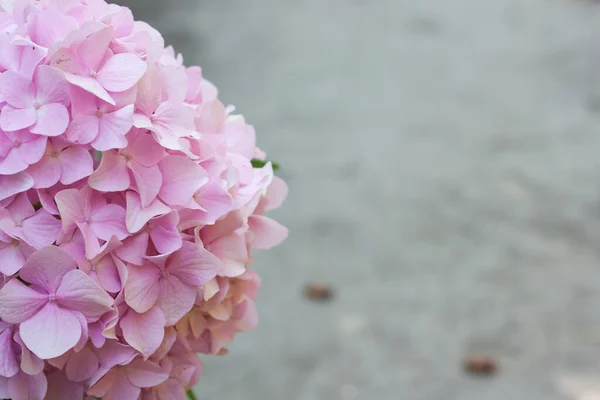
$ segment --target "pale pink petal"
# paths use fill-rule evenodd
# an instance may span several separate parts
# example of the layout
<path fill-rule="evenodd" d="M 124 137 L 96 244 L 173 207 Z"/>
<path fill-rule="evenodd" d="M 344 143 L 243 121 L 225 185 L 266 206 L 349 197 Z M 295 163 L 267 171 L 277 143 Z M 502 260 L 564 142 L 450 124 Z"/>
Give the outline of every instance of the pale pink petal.
<path fill-rule="evenodd" d="M 196 286 L 200 286 L 206 283 L 215 277 L 217 272 L 221 266 L 221 261 L 208 251 L 197 244 L 185 241 L 182 245 L 182 248 L 172 255 L 168 262 L 167 270 L 178 277 L 184 282 L 190 285 Z"/>
<path fill-rule="evenodd" d="M 84 64 L 88 68 L 92 71 L 96 71 L 97 72 L 104 57 L 110 43 L 113 38 L 113 26 L 107 26 L 103 29 L 93 33 L 86 38 L 78 49 L 78 54 L 80 59 Z"/>
<path fill-rule="evenodd" d="M 114 100 L 103 87 L 99 84 L 97 80 L 90 77 L 76 75 L 71 73 L 65 72 L 65 76 L 68 82 L 85 90 L 95 95 L 110 104 L 115 105 L 115 101 Z"/>
<path fill-rule="evenodd" d="M 26 286 L 14 278 L 5 284 L 0 291 L 0 319 L 9 323 L 19 323 L 29 318 L 33 315 L 45 305 L 48 297 Z"/>
<path fill-rule="evenodd" d="M 40 209 L 34 216 L 23 221 L 23 238 L 28 244 L 37 249 L 53 244 L 56 240 L 61 230 L 61 223 L 44 209 Z"/>
<path fill-rule="evenodd" d="M 20 156 L 18 149 L 14 148 L 6 155 L 4 159 L 0 158 L 0 174 L 5 175 L 10 175 L 18 173 L 24 171 L 30 165 Z"/>
<path fill-rule="evenodd" d="M 279 177 L 274 176 L 271 184 L 268 189 L 265 199 L 266 203 L 264 207 L 264 211 L 268 211 L 274 209 L 279 208 L 287 196 L 289 190 L 287 185 L 284 180 Z"/>
<path fill-rule="evenodd" d="M 253 248 L 267 250 L 272 248 L 282 243 L 288 235 L 288 230 L 283 226 L 274 220 L 264 216 L 253 215 L 248 218 L 249 231 L 253 233 L 252 246 Z"/>
<path fill-rule="evenodd" d="M 41 46 L 48 48 L 60 41 L 66 38 L 68 34 L 78 28 L 77 20 L 70 16 L 65 15 L 54 10 L 49 9 L 39 13 L 32 14 L 29 21 L 29 28 L 28 32 L 32 41 Z"/>
<path fill-rule="evenodd" d="M 149 167 L 145 167 L 135 162 L 130 162 L 129 165 L 135 181 L 137 190 L 140 196 L 142 207 L 147 207 L 154 201 L 160 190 L 163 182 L 161 171 L 158 166 Z"/>
<path fill-rule="evenodd" d="M 155 83 L 160 80 L 157 67 L 153 65 L 149 65 L 146 72 L 139 82 L 138 85 L 138 95 L 136 101 L 136 107 L 144 114 L 148 116 L 155 112 L 161 102 L 162 94 L 162 88 Z"/>
<path fill-rule="evenodd" d="M 97 138 L 92 144 L 95 149 L 101 151 L 105 151 L 111 149 L 121 149 L 126 147 L 128 142 L 125 136 L 133 126 L 133 105 L 129 105 L 111 113 L 105 114 L 99 119 L 99 134 Z"/>
<path fill-rule="evenodd" d="M 129 191 L 126 195 L 127 209 L 126 222 L 127 228 L 130 233 L 136 233 L 141 230 L 148 221 L 154 217 L 167 214 L 171 211 L 171 208 L 167 206 L 158 199 L 154 200 L 148 207 L 142 208 L 140 197 L 137 193 Z"/>
<path fill-rule="evenodd" d="M 71 146 L 62 151 L 59 156 L 59 159 L 62 165 L 62 174 L 60 182 L 66 185 L 68 185 L 80 180 L 91 175 L 93 171 L 93 159 L 90 153 L 85 148 L 78 146 Z"/>
<path fill-rule="evenodd" d="M 35 210 L 30 201 L 27 195 L 24 193 L 17 196 L 13 202 L 9 205 L 8 210 L 15 221 L 21 222 L 35 214 Z"/>
<path fill-rule="evenodd" d="M 68 379 L 75 382 L 82 382 L 87 380 L 94 375 L 99 367 L 99 360 L 89 347 L 85 347 L 79 352 L 72 354 L 67 363 L 65 371 Z"/>
<path fill-rule="evenodd" d="M 0 175 L 0 201 L 8 198 L 12 196 L 26 191 L 32 188 L 34 184 L 34 180 L 31 176 L 24 172 L 21 172 L 14 175 L 7 176 L 5 175 Z"/>
<path fill-rule="evenodd" d="M 160 295 L 160 289 L 159 281 L 161 277 L 161 271 L 152 264 L 147 264 L 143 266 L 130 265 L 128 268 L 129 274 L 128 279 L 125 285 L 125 299 L 128 305 L 134 309 L 137 313 L 143 313 L 149 310 L 155 305 Z"/>
<path fill-rule="evenodd" d="M 62 307 L 78 311 L 88 317 L 97 317 L 110 310 L 114 301 L 96 282 L 81 270 L 74 270 L 69 272 L 64 276 L 56 294 L 57 303 Z"/>
<path fill-rule="evenodd" d="M 117 54 L 110 58 L 106 62 L 98 73 L 97 78 L 98 82 L 107 90 L 115 92 L 122 92 L 134 86 L 139 81 L 146 71 L 146 63 L 140 59 L 137 55 L 131 54 Z"/>
<path fill-rule="evenodd" d="M 171 156 L 162 160 L 159 165 L 163 176 L 163 185 L 160 191 L 160 196 L 167 204 L 184 206 L 190 202 L 193 196 L 208 180 L 206 171 L 198 164 L 186 157 L 182 156 Z"/>
<path fill-rule="evenodd" d="M 39 136 L 34 139 L 29 141 L 25 144 L 21 145 L 17 150 L 18 153 L 22 160 L 23 160 L 29 164 L 33 164 L 39 161 L 42 157 L 46 149 L 47 137 L 39 137 Z"/>
<path fill-rule="evenodd" d="M 169 278 L 161 281 L 161 295 L 158 304 L 165 314 L 167 327 L 174 325 L 190 311 L 194 305 L 197 293 L 197 288 L 192 286 L 188 282 L 184 283 L 176 276 L 170 276 Z"/>
<path fill-rule="evenodd" d="M 20 270 L 24 263 L 27 257 L 23 252 L 16 239 L 14 242 L 4 243 L 0 241 L 0 259 L 3 261 L 0 264 L 0 273 L 9 276 L 14 274 Z"/>
<path fill-rule="evenodd" d="M 142 388 L 148 388 L 160 385 L 168 379 L 169 375 L 165 370 L 155 363 L 148 361 L 144 361 L 141 359 L 137 359 L 126 366 L 126 373 L 129 380 L 135 386 Z"/>
<path fill-rule="evenodd" d="M 136 265 L 142 265 L 143 261 L 143 257 L 147 254 L 149 235 L 147 232 L 142 231 L 126 239 L 121 247 L 115 250 L 115 254 L 124 261 Z"/>
<path fill-rule="evenodd" d="M 0 335 L 0 354 L 2 354 L 2 357 L 0 357 L 0 376 L 7 377 L 11 377 L 17 374 L 20 370 L 19 365 L 13 346 L 14 346 L 12 329 L 5 329 Z"/>
<path fill-rule="evenodd" d="M 113 235 L 117 237 L 120 240 L 125 239 L 129 234 L 125 225 L 126 210 L 122 207 L 115 204 L 110 204 L 105 206 L 90 217 L 90 226 L 96 236 L 101 239 L 106 241 L 110 240 Z"/>
<path fill-rule="evenodd" d="M 130 177 L 125 158 L 112 151 L 108 151 L 103 154 L 99 167 L 93 172 L 88 180 L 88 184 L 94 189 L 99 191 L 108 192 L 123 191 L 129 188 L 130 182 Z"/>
<path fill-rule="evenodd" d="M 22 372 L 8 380 L 8 387 L 9 397 L 15 400 L 44 400 L 47 389 L 47 380 L 45 374 L 42 373 L 32 376 Z"/>
<path fill-rule="evenodd" d="M 64 105 L 56 103 L 49 103 L 41 106 L 37 111 L 37 122 L 29 129 L 33 133 L 48 136 L 58 136 L 65 132 L 69 123 L 69 114 L 67 109 Z"/>
<path fill-rule="evenodd" d="M 145 167 L 151 167 L 155 166 L 163 159 L 166 154 L 164 148 L 157 144 L 152 135 L 144 133 L 137 133 L 130 141 L 127 151 L 132 157 L 135 163 L 138 163 Z"/>
<path fill-rule="evenodd" d="M 68 82 L 65 80 L 64 75 L 60 70 L 46 65 L 41 65 L 36 70 L 34 78 L 34 82 L 37 90 L 36 99 L 39 104 L 44 104 L 57 103 L 67 107 L 70 103 L 70 91 Z"/>
<path fill-rule="evenodd" d="M 88 259 L 93 259 L 101 252 L 101 248 L 99 240 L 90 227 L 89 223 L 85 223 L 77 222 L 77 226 L 84 239 L 85 247 L 85 254 Z"/>
<path fill-rule="evenodd" d="M 63 354 L 76 345 L 82 333 L 82 329 L 78 319 L 72 311 L 68 311 L 61 308 L 54 302 L 49 302 L 37 313 L 32 317 L 20 324 L 20 334 L 23 341 L 32 352 L 41 359 L 45 359 L 57 357 Z"/>
<path fill-rule="evenodd" d="M 0 115 L 0 127 L 6 131 L 14 131 L 32 126 L 36 123 L 37 117 L 37 111 L 34 107 L 20 109 L 14 108 L 9 105 L 7 105 L 2 108 Z"/>
<path fill-rule="evenodd" d="M 123 332 L 123 336 L 129 345 L 139 351 L 146 358 L 150 357 L 160 346 L 165 334 L 164 329 L 166 322 L 165 316 L 161 309 L 157 307 L 153 307 L 147 312 L 143 314 L 139 314 L 130 309 L 125 316 L 120 320 L 120 325 Z"/>
<path fill-rule="evenodd" d="M 177 224 L 179 220 L 176 212 L 173 212 L 162 218 L 167 218 L 175 224 L 171 224 L 163 222 L 155 224 L 150 232 L 150 236 L 154 245 L 160 254 L 169 254 L 181 248 L 182 244 L 182 239 L 181 234 L 177 228 Z"/>
<path fill-rule="evenodd" d="M 0 86 L 2 89 L 2 98 L 11 106 L 18 109 L 24 109 L 33 107 L 35 96 L 35 90 L 31 81 L 19 73 L 11 71 L 5 71 L 0 77 Z"/>
<path fill-rule="evenodd" d="M 66 233 L 72 231 L 75 227 L 76 222 L 83 220 L 85 217 L 83 211 L 84 197 L 78 189 L 67 189 L 56 193 L 55 200 L 61 217 L 63 229 Z"/>
<path fill-rule="evenodd" d="M 6 378 L 2 376 L 0 376 L 0 398 L 9 398 L 12 396 L 11 395 L 8 390 L 8 378 Z"/>
<path fill-rule="evenodd" d="M 56 157 L 48 156 L 44 156 L 39 162 L 29 167 L 26 172 L 32 177 L 35 183 L 34 186 L 37 189 L 42 189 L 49 188 L 55 185 L 60 179 L 62 172 L 60 161 Z"/>
<path fill-rule="evenodd" d="M 123 263 L 112 255 L 107 255 L 98 261 L 95 268 L 98 279 L 103 288 L 110 293 L 118 293 L 122 288 L 122 283 L 119 272 L 118 263 Z"/>
<path fill-rule="evenodd" d="M 98 137 L 99 129 L 99 118 L 95 115 L 75 114 L 66 132 L 66 136 L 70 141 L 82 144 L 88 144 L 94 141 Z"/>
<path fill-rule="evenodd" d="M 45 289 L 47 293 L 54 293 L 59 286 L 62 279 L 68 272 L 77 268 L 76 262 L 66 251 L 54 246 L 49 246 L 37 251 L 29 257 L 20 272 L 20 277 L 27 282 Z"/>
<path fill-rule="evenodd" d="M 21 363 L 20 363 L 22 371 L 30 375 L 36 375 L 40 373 L 44 370 L 45 365 L 44 361 L 39 358 L 29 350 L 23 342 L 18 332 L 14 336 L 15 341 L 20 344 L 21 350 Z"/>

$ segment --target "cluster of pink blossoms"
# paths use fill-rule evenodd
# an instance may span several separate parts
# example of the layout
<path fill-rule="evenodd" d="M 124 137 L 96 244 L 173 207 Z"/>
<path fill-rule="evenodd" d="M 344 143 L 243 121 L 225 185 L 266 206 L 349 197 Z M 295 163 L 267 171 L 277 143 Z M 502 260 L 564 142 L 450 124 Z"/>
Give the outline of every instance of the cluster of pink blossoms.
<path fill-rule="evenodd" d="M 115 400 L 179 400 L 197 382 L 202 368 L 196 353 L 219 354 L 237 333 L 257 326 L 257 314 L 254 303 L 261 280 L 248 267 L 253 249 L 268 249 L 282 242 L 288 231 L 263 213 L 280 205 L 288 191 L 284 182 L 273 175 L 273 167 L 256 147 L 254 129 L 217 99 L 217 89 L 203 78 L 199 67 L 184 67 L 181 56 L 165 45 L 161 34 L 145 23 L 134 20 L 130 10 L 101 0 L 0 0 L 0 398 L 19 400 L 81 400 L 88 397 Z"/>

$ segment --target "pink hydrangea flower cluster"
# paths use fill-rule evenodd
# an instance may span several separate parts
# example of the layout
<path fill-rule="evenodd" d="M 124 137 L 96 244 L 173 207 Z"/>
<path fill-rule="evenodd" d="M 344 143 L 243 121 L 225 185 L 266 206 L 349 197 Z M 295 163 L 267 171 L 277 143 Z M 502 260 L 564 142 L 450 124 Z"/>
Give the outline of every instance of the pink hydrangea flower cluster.
<path fill-rule="evenodd" d="M 19 400 L 79 400 L 90 397 L 111 400 L 179 400 L 198 380 L 202 367 L 196 353 L 219 354 L 238 332 L 255 328 L 258 317 L 254 303 L 261 282 L 249 267 L 254 249 L 268 249 L 283 242 L 288 230 L 263 214 L 279 206 L 288 192 L 285 183 L 274 175 L 272 165 L 256 147 L 254 128 L 218 100 L 216 88 L 203 78 L 200 67 L 184 67 L 182 57 L 165 45 L 161 34 L 144 22 L 135 21 L 129 9 L 99 0 L 0 0 L 0 398 Z"/>

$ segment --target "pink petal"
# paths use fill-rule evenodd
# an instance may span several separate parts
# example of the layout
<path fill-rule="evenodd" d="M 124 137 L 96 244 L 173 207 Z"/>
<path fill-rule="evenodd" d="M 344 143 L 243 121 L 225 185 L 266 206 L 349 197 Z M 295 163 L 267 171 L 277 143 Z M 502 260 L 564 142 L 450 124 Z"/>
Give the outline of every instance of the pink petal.
<path fill-rule="evenodd" d="M 29 254 L 24 254 L 24 253 L 16 240 L 14 242 L 4 243 L 0 242 L 0 259 L 3 261 L 0 264 L 0 273 L 9 276 L 14 274 L 20 270 Z"/>
<path fill-rule="evenodd" d="M 127 151 L 131 155 L 134 162 L 146 167 L 151 167 L 155 166 L 163 159 L 166 154 L 164 148 L 157 144 L 152 135 L 143 133 L 137 133 L 130 141 Z"/>
<path fill-rule="evenodd" d="M 134 309 L 137 313 L 143 313 L 151 309 L 156 303 L 160 295 L 160 288 L 159 281 L 161 277 L 161 271 L 150 263 L 143 266 L 130 265 L 128 269 L 129 273 L 128 279 L 125 285 L 125 299 L 128 305 Z"/>
<path fill-rule="evenodd" d="M 96 282 L 81 270 L 74 270 L 69 272 L 64 276 L 56 294 L 57 303 L 62 307 L 78 311 L 87 317 L 98 317 L 110 310 L 114 301 Z"/>
<path fill-rule="evenodd" d="M 14 108 L 9 105 L 4 105 L 0 114 L 0 127 L 6 131 L 14 131 L 32 126 L 36 123 L 37 117 L 37 111 L 34 107 L 20 109 Z"/>
<path fill-rule="evenodd" d="M 200 286 L 206 283 L 215 277 L 217 272 L 221 266 L 221 261 L 208 251 L 197 244 L 185 241 L 182 245 L 181 249 L 172 255 L 168 262 L 167 269 L 169 273 L 175 275 L 188 284 L 194 286 Z"/>
<path fill-rule="evenodd" d="M 97 78 L 98 82 L 107 90 L 115 92 L 122 92 L 134 86 L 142 77 L 146 70 L 146 63 L 140 59 L 137 55 L 131 54 L 117 54 L 109 59 L 98 73 Z"/>
<path fill-rule="evenodd" d="M 103 154 L 99 167 L 93 172 L 88 180 L 88 184 L 95 190 L 106 192 L 112 192 L 123 191 L 129 188 L 130 182 L 129 172 L 127 166 L 125 158 L 113 151 L 108 151 Z"/>
<path fill-rule="evenodd" d="M 190 311 L 194 305 L 197 293 L 197 288 L 192 286 L 188 283 L 184 283 L 176 276 L 171 276 L 167 279 L 162 280 L 161 285 L 161 295 L 158 304 L 165 314 L 167 327 L 174 325 Z"/>
<path fill-rule="evenodd" d="M 54 10 L 45 10 L 45 11 L 31 15 L 29 23 L 29 28 L 28 32 L 32 41 L 41 46 L 48 48 L 60 41 L 66 38 L 68 34 L 78 28 L 78 22 L 72 17 L 65 15 Z"/>
<path fill-rule="evenodd" d="M 206 171 L 198 164 L 186 157 L 182 156 L 171 156 L 162 160 L 159 165 L 163 176 L 163 185 L 160 191 L 160 196 L 167 204 L 184 206 L 189 203 L 193 196 L 208 180 Z"/>
<path fill-rule="evenodd" d="M 85 254 L 87 259 L 94 259 L 101 252 L 101 248 L 100 243 L 97 237 L 93 232 L 88 223 L 82 222 L 84 223 L 79 222 L 76 224 L 84 239 L 85 247 Z"/>
<path fill-rule="evenodd" d="M 76 75 L 71 73 L 65 72 L 65 77 L 68 82 L 89 92 L 93 94 L 99 98 L 110 104 L 115 105 L 115 101 L 114 100 L 103 87 L 99 84 L 97 80 L 90 77 Z"/>
<path fill-rule="evenodd" d="M 85 347 L 79 352 L 72 354 L 67 363 L 65 372 L 68 379 L 75 382 L 82 382 L 88 380 L 95 374 L 99 367 L 99 360 L 89 347 Z"/>
<path fill-rule="evenodd" d="M 8 210 L 14 221 L 18 221 L 20 222 L 34 215 L 35 211 L 27 195 L 24 193 L 17 196 L 13 202 L 9 205 Z"/>
<path fill-rule="evenodd" d="M 11 329 L 5 329 L 0 335 L 0 354 L 2 354 L 2 357 L 0 357 L 0 376 L 7 377 L 11 377 L 17 374 L 20 370 L 19 366 L 13 346 L 14 346 L 13 337 L 12 339 L 13 334 Z"/>
<path fill-rule="evenodd" d="M 99 129 L 99 118 L 95 115 L 75 114 L 66 132 L 66 136 L 70 141 L 82 144 L 88 144 L 94 141 L 98 137 Z"/>
<path fill-rule="evenodd" d="M 54 293 L 59 286 L 62 279 L 68 272 L 77 268 L 76 262 L 66 251 L 54 246 L 49 246 L 37 251 L 29 257 L 20 272 L 20 277 L 30 283 L 44 289 L 48 293 Z"/>
<path fill-rule="evenodd" d="M 131 384 L 125 377 L 121 377 L 121 378 L 117 380 L 115 384 L 111 389 L 106 395 L 101 398 L 104 400 L 135 400 L 139 399 L 141 389 Z"/>
<path fill-rule="evenodd" d="M 257 249 L 268 250 L 282 243 L 288 235 L 288 230 L 283 226 L 274 220 L 264 216 L 253 215 L 248 218 L 249 231 L 253 233 L 252 247 Z"/>
<path fill-rule="evenodd" d="M 106 291 L 110 293 L 118 293 L 122 288 L 122 283 L 119 272 L 119 268 L 117 264 L 121 264 L 125 268 L 122 262 L 112 255 L 107 255 L 99 260 L 96 265 L 96 272 L 99 282 Z"/>
<path fill-rule="evenodd" d="M 57 103 L 50 103 L 41 106 L 37 111 L 37 122 L 29 129 L 33 133 L 48 136 L 58 136 L 65 132 L 69 123 L 69 113 L 67 109 L 64 105 Z"/>
<path fill-rule="evenodd" d="M 61 308 L 54 302 L 49 302 L 39 312 L 29 319 L 21 323 L 20 328 L 20 334 L 23 341 L 31 351 L 41 359 L 47 359 L 57 357 L 63 354 L 76 345 L 82 333 L 82 329 L 78 319 L 72 311 L 68 311 Z"/>
<path fill-rule="evenodd" d="M 9 380 L 8 387 L 9 396 L 14 400 L 44 400 L 47 389 L 47 382 L 45 374 L 41 373 L 34 376 L 28 375 L 22 372 Z"/>
<path fill-rule="evenodd" d="M 83 206 L 85 201 L 84 197 L 78 189 L 67 189 L 57 193 L 55 197 L 56 204 L 61 216 L 63 231 L 70 232 L 76 227 L 76 222 L 83 220 L 85 217 L 83 211 Z"/>
<path fill-rule="evenodd" d="M 8 390 L 8 378 L 6 378 L 2 376 L 0 376 L 0 397 L 3 398 L 9 398 L 11 395 Z"/>
<path fill-rule="evenodd" d="M 153 307 L 147 312 L 143 314 L 139 314 L 130 309 L 121 320 L 120 325 L 123 332 L 123 336 L 129 345 L 139 351 L 146 358 L 150 357 L 160 346 L 164 337 L 164 328 L 166 321 L 164 314 L 161 309 L 157 307 Z"/>
<path fill-rule="evenodd" d="M 15 341 L 20 344 L 21 350 L 21 370 L 26 373 L 30 375 L 36 375 L 40 373 L 44 370 L 45 365 L 44 361 L 39 358 L 32 353 L 25 345 L 17 332 L 14 337 Z"/>
<path fill-rule="evenodd" d="M 17 151 L 22 160 L 23 160 L 29 164 L 33 164 L 39 161 L 43 156 L 46 149 L 47 139 L 46 137 L 35 136 L 35 139 L 31 140 L 26 143 L 24 143 L 19 147 Z"/>
<path fill-rule="evenodd" d="M 62 172 L 60 161 L 56 157 L 48 156 L 44 156 L 39 162 L 29 167 L 26 172 L 32 177 L 35 182 L 35 189 L 42 189 L 49 188 L 55 185 L 60 179 Z"/>
<path fill-rule="evenodd" d="M 46 304 L 48 297 L 26 286 L 17 280 L 13 279 L 6 283 L 0 291 L 0 319 L 9 323 L 19 323 L 31 317 Z"/>
<path fill-rule="evenodd" d="M 148 388 L 160 385 L 168 379 L 169 375 L 165 370 L 155 363 L 148 361 L 144 361 L 141 359 L 137 359 L 127 365 L 126 370 L 127 376 L 130 382 L 134 385 L 141 388 Z"/>
<path fill-rule="evenodd" d="M 93 71 L 98 71 L 98 70 L 110 43 L 113 38 L 113 30 L 112 26 L 107 26 L 103 29 L 93 33 L 86 38 L 78 49 L 78 53 L 79 57 L 87 68 Z"/>
<path fill-rule="evenodd" d="M 137 190 L 140 196 L 142 207 L 147 207 L 154 201 L 160 190 L 163 182 L 161 171 L 158 166 L 149 167 L 145 167 L 135 162 L 130 162 L 129 165 L 135 181 Z"/>
<path fill-rule="evenodd" d="M 128 142 L 125 136 L 133 126 L 133 105 L 129 105 L 114 112 L 103 115 L 99 120 L 99 134 L 96 140 L 91 144 L 97 151 L 104 151 L 112 149 L 121 149 L 126 147 Z"/>
<path fill-rule="evenodd" d="M 4 100 L 13 107 L 19 109 L 25 109 L 33 107 L 35 95 L 34 87 L 31 81 L 19 73 L 11 71 L 5 71 L 0 77 L 0 87 L 2 87 L 2 95 Z"/>
<path fill-rule="evenodd" d="M 23 221 L 24 240 L 33 247 L 37 249 L 51 245 L 56 241 L 61 230 L 61 222 L 55 218 L 45 210 L 41 208 L 34 216 Z"/>
<path fill-rule="evenodd" d="M 12 196 L 26 191 L 32 188 L 34 184 L 34 180 L 31 176 L 24 172 L 21 172 L 14 175 L 7 176 L 5 175 L 0 175 L 0 201 L 8 198 Z"/>
<path fill-rule="evenodd" d="M 103 208 L 92 215 L 90 221 L 90 226 L 96 236 L 101 239 L 106 241 L 110 240 L 113 235 L 122 240 L 129 236 L 129 234 L 125 225 L 126 210 L 120 206 L 114 204 L 110 204 L 103 207 Z"/>
<path fill-rule="evenodd" d="M 160 81 L 160 77 L 158 74 L 158 68 L 152 65 L 148 67 L 146 72 L 139 82 L 138 85 L 138 95 L 136 101 L 136 107 L 144 114 L 149 116 L 156 111 L 161 102 L 162 94 L 162 89 L 155 82 Z"/>
<path fill-rule="evenodd" d="M 162 221 L 154 225 L 150 232 L 150 236 L 154 245 L 160 254 L 169 254 L 181 248 L 182 244 L 182 239 L 181 234 L 177 228 L 177 226 L 179 219 L 177 213 L 174 212 L 160 218 L 161 220 L 166 219 L 166 221 Z"/>
<path fill-rule="evenodd" d="M 91 175 L 93 171 L 93 159 L 91 155 L 84 147 L 78 146 L 71 146 L 62 151 L 59 156 L 62 167 L 62 174 L 60 182 L 66 185 L 68 185 L 80 180 Z"/>
<path fill-rule="evenodd" d="M 142 231 L 126 239 L 121 247 L 115 250 L 115 254 L 124 261 L 136 265 L 143 265 L 143 257 L 146 256 L 148 246 L 149 234 L 146 232 Z"/>
<path fill-rule="evenodd" d="M 24 171 L 29 165 L 20 155 L 18 149 L 12 148 L 8 153 L 4 159 L 0 159 L 0 174 L 5 175 L 10 175 L 18 173 Z"/>
<path fill-rule="evenodd" d="M 48 375 L 48 389 L 45 400 L 82 400 L 84 397 L 84 384 L 73 382 L 67 379 L 62 371 L 57 371 Z"/>
<path fill-rule="evenodd" d="M 289 190 L 287 185 L 284 180 L 276 176 L 274 176 L 271 184 L 268 189 L 265 199 L 267 203 L 264 208 L 264 211 L 269 211 L 273 209 L 279 208 L 287 196 Z"/>
<path fill-rule="evenodd" d="M 140 198 L 138 194 L 130 191 L 126 195 L 127 209 L 126 222 L 127 228 L 130 233 L 136 233 L 141 230 L 148 221 L 153 218 L 160 215 L 164 215 L 170 212 L 171 208 L 167 206 L 158 199 L 154 200 L 148 207 L 142 209 Z"/>
<path fill-rule="evenodd" d="M 40 104 L 46 104 L 55 103 L 60 104 L 66 107 L 70 105 L 70 91 L 68 82 L 65 80 L 64 75 L 60 70 L 46 65 L 41 65 L 36 70 L 34 78 L 34 82 L 37 90 L 36 99 Z"/>

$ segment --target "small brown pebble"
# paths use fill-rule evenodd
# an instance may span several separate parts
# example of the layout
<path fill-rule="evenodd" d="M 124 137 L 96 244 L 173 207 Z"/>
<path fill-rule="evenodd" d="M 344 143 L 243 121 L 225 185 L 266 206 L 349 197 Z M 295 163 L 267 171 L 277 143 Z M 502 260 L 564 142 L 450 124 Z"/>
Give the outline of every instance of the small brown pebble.
<path fill-rule="evenodd" d="M 333 297 L 333 292 L 332 288 L 328 285 L 324 283 L 318 282 L 309 282 L 305 288 L 305 296 L 314 301 L 321 301 L 321 302 L 329 300 Z"/>
<path fill-rule="evenodd" d="M 465 360 L 464 365 L 465 371 L 471 374 L 484 376 L 489 376 L 494 374 L 497 370 L 497 364 L 495 360 L 487 356 L 481 356 L 477 355 L 475 356 L 471 356 Z"/>
<path fill-rule="evenodd" d="M 225 356 L 229 354 L 229 350 L 226 348 L 225 347 L 221 348 L 217 353 L 217 356 Z"/>

